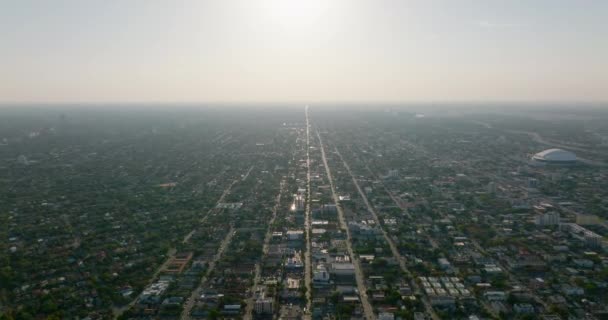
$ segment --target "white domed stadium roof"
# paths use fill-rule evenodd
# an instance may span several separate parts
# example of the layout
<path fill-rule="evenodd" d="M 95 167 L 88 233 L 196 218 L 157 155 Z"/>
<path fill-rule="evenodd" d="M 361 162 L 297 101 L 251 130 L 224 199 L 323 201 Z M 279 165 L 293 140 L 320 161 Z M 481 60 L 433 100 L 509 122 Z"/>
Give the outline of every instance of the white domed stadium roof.
<path fill-rule="evenodd" d="M 575 162 L 578 159 L 574 153 L 564 150 L 560 149 L 548 149 L 538 153 L 533 156 L 532 159 L 538 161 L 542 162 L 563 163 Z"/>

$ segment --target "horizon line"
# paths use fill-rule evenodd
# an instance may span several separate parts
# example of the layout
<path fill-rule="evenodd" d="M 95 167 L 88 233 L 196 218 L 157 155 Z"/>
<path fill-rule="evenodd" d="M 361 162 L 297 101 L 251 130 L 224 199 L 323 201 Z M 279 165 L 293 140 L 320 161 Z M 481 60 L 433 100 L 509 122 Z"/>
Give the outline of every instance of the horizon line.
<path fill-rule="evenodd" d="M 346 100 L 342 101 L 338 100 L 332 101 L 282 101 L 278 100 L 274 101 L 270 100 L 264 101 L 168 101 L 145 101 L 140 101 L 0 101 L 0 106 L 15 105 L 45 105 L 49 106 L 56 105 L 168 105 L 170 104 L 181 105 L 256 105 L 269 104 L 274 105 L 278 104 L 299 105 L 337 105 L 341 104 L 356 105 L 368 104 L 391 105 L 422 104 L 450 104 L 454 105 L 467 104 L 525 104 L 529 105 L 546 104 L 554 104 L 558 105 L 571 104 L 582 104 L 589 105 L 608 104 L 608 100 L 508 100 L 412 100 L 394 101 L 388 100 L 384 101 L 378 100 L 370 100 L 352 101 Z"/>

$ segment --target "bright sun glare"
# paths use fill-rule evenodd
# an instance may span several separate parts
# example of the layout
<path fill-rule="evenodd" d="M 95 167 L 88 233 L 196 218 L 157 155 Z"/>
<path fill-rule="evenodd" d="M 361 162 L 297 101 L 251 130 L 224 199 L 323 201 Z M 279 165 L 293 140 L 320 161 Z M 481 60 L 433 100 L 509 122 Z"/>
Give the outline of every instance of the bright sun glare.
<path fill-rule="evenodd" d="M 318 22 L 328 8 L 329 1 L 325 0 L 265 0 L 263 2 L 265 11 L 272 20 L 284 27 L 308 27 Z"/>

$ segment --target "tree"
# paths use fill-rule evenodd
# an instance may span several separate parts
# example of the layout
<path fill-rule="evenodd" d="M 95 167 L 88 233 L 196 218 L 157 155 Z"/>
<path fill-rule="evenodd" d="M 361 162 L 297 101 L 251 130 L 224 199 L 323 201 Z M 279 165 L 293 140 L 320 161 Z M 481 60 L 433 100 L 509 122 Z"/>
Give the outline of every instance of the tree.
<path fill-rule="evenodd" d="M 209 313 L 209 319 L 210 319 L 214 320 L 219 318 L 220 316 L 220 312 L 216 309 L 212 309 Z"/>

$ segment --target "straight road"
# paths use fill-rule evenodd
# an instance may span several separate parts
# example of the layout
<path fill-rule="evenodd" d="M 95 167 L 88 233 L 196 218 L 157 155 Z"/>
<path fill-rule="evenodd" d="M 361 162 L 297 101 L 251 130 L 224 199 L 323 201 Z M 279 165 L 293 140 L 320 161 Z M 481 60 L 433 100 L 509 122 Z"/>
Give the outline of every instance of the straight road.
<path fill-rule="evenodd" d="M 252 165 L 247 172 L 242 178 L 242 181 L 245 181 L 248 177 L 254 167 L 253 165 Z"/>
<path fill-rule="evenodd" d="M 161 266 L 159 266 L 150 279 L 148 285 L 152 284 L 156 279 L 161 271 L 165 269 L 172 260 L 176 253 L 176 248 L 171 248 L 168 253 L 167 258 Z M 121 316 L 125 312 L 135 305 L 135 303 L 141 298 L 141 293 L 126 305 L 122 307 L 118 308 L 113 308 L 113 316 L 115 319 Z M 222 194 L 218 200 L 217 199 L 216 205 L 222 202 L 228 193 L 229 194 L 231 189 L 238 179 L 236 179 L 224 189 Z M 186 235 L 182 241 L 182 243 L 187 243 L 197 230 L 198 226 Z M 205 222 L 206 220 L 215 209 L 215 205 L 214 207 L 208 210 L 200 221 L 201 224 Z"/>
<path fill-rule="evenodd" d="M 318 139 L 323 161 L 333 197 L 338 213 L 338 217 L 340 222 L 341 228 L 345 230 L 347 236 L 346 247 L 347 245 L 347 250 L 352 260 L 355 270 L 355 275 L 358 289 L 364 313 L 366 319 L 371 320 L 376 319 L 373 309 L 367 296 L 367 288 L 365 282 L 365 278 L 361 269 L 359 259 L 354 254 L 352 247 L 352 240 L 350 232 L 345 220 L 344 213 L 339 203 L 339 199 L 335 189 L 335 187 L 329 166 L 326 157 L 325 148 L 318 130 L 316 132 Z"/>
<path fill-rule="evenodd" d="M 194 290 L 189 298 L 186 302 L 182 311 L 181 319 L 184 320 L 191 319 L 190 313 L 196 302 L 202 293 L 203 287 L 207 282 L 209 277 L 212 273 L 214 269 L 216 264 L 222 256 L 225 250 L 231 242 L 232 238 L 236 232 L 232 225 L 228 233 L 221 243 L 217 253 L 209 264 L 209 266 L 200 282 L 198 287 Z"/>
<path fill-rule="evenodd" d="M 306 305 L 304 319 L 310 320 L 312 301 L 312 272 L 311 249 L 311 189 L 310 146 L 310 123 L 308 105 L 305 109 L 306 127 L 306 153 L 307 175 L 307 188 L 305 212 L 305 223 L 306 245 L 306 249 L 304 253 L 305 263 L 305 277 L 306 299 Z"/>
<path fill-rule="evenodd" d="M 268 249 L 272 234 L 273 231 L 272 226 L 274 224 L 280 204 L 281 200 L 281 196 L 284 190 L 285 181 L 283 180 L 280 184 L 280 189 L 278 194 L 275 200 L 275 205 L 273 209 L 272 217 L 268 223 L 268 228 L 264 240 L 263 247 L 262 258 L 260 262 L 256 264 L 255 269 L 255 274 L 253 284 L 251 291 L 251 295 L 247 301 L 246 312 L 245 310 L 244 320 L 252 320 L 252 314 L 255 301 L 254 298 L 255 290 L 259 283 L 261 276 L 261 267 L 260 265 L 263 261 L 263 257 L 268 253 Z"/>
<path fill-rule="evenodd" d="M 385 239 L 389 246 L 393 256 L 396 258 L 403 273 L 411 275 L 410 271 L 407 268 L 406 261 L 400 253 L 391 237 L 381 223 L 375 210 L 371 204 L 370 204 L 366 195 L 362 190 L 356 178 L 352 172 L 349 166 L 337 148 L 334 150 L 342 162 L 346 170 L 350 176 L 368 211 L 372 215 L 374 220 L 379 227 Z M 434 320 L 439 320 L 439 318 L 435 312 L 427 299 L 422 299 L 424 305 L 427 312 L 432 318 Z M 420 291 L 416 282 L 415 279 L 411 279 L 410 284 L 415 293 L 419 293 Z M 398 207 L 399 204 L 393 196 L 389 193 L 390 196 Z M 385 188 L 385 190 L 389 190 Z"/>
<path fill-rule="evenodd" d="M 153 275 L 148 282 L 147 286 L 153 283 L 157 278 L 161 271 L 167 267 L 174 257 L 176 253 L 176 248 L 172 248 L 168 250 L 167 258 L 162 265 L 158 267 L 155 271 Z M 118 318 L 125 312 L 135 305 L 135 303 L 141 298 L 141 292 L 137 297 L 132 300 L 126 305 L 122 307 L 118 308 L 113 308 L 113 313 L 114 319 Z"/>

